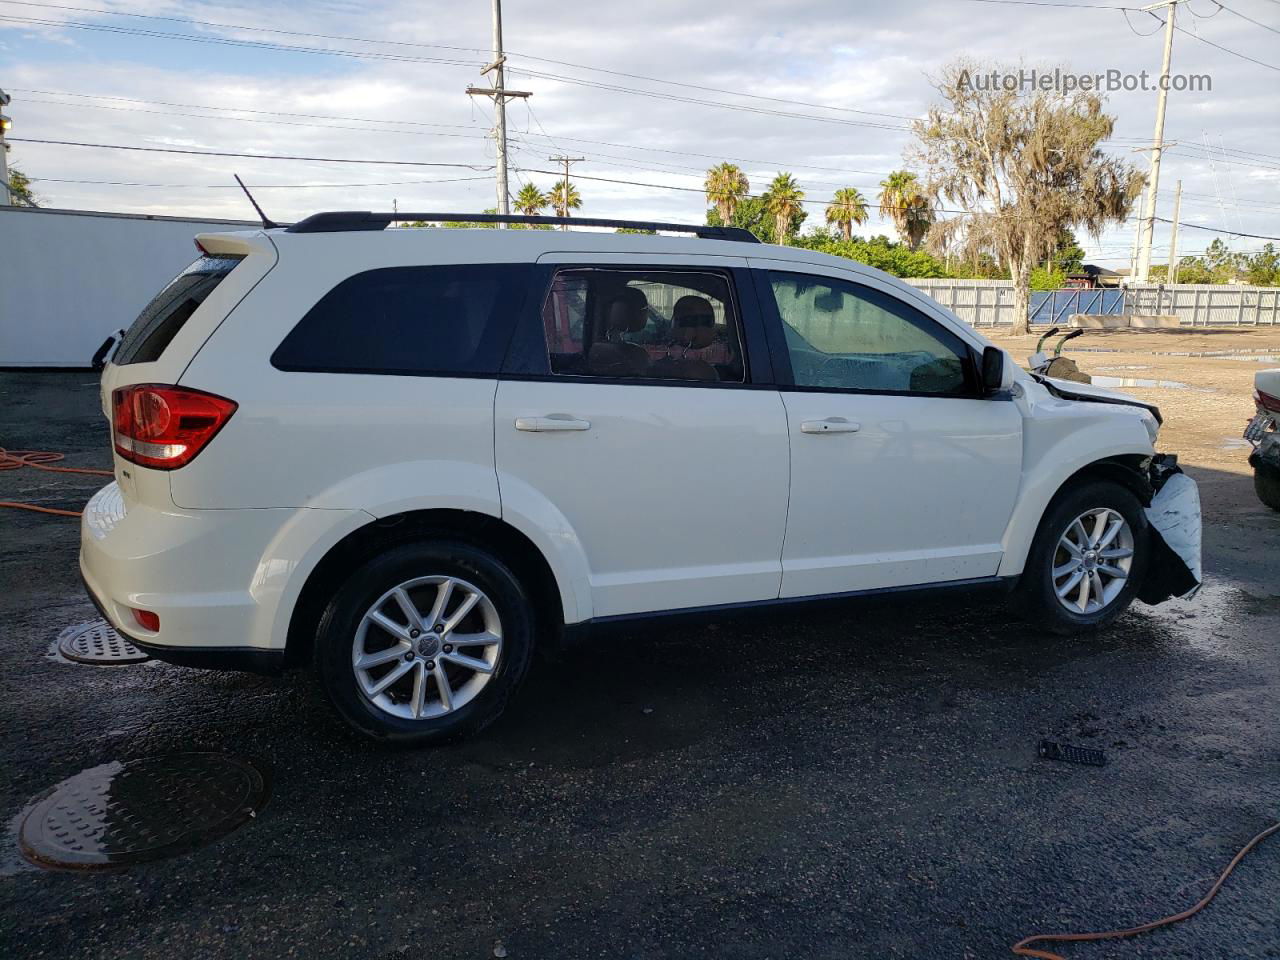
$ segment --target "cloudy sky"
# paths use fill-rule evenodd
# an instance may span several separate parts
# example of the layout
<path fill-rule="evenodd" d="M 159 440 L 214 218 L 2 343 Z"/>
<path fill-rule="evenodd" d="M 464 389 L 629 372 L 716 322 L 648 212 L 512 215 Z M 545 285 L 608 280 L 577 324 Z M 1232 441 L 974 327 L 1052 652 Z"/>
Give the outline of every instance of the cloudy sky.
<path fill-rule="evenodd" d="M 13 96 L 10 162 L 31 176 L 45 206 L 237 219 L 251 215 L 230 176 L 244 176 L 272 217 L 285 221 L 327 209 L 475 210 L 493 206 L 492 104 L 462 92 L 477 82 L 491 42 L 490 0 L 254 3 L 147 0 L 0 0 L 0 86 Z M 1087 8 L 1100 0 L 1062 0 L 1056 5 L 958 0 L 833 0 L 589 3 L 506 0 L 504 14 L 510 88 L 533 91 L 532 99 L 508 108 L 515 190 L 524 181 L 550 186 L 553 155 L 584 157 L 574 168 L 586 215 L 700 221 L 706 208 L 699 191 L 706 166 L 724 158 L 737 161 L 758 190 L 780 169 L 794 173 L 809 197 L 810 224 L 821 220 L 824 200 L 839 186 L 855 185 L 871 198 L 913 140 L 906 125 L 938 98 L 928 78 L 959 53 L 989 64 L 1068 68 L 1078 73 L 1160 70 L 1161 24 L 1147 14 Z M 1209 75 L 1211 91 L 1170 93 L 1166 139 L 1177 143 L 1163 163 L 1158 216 L 1171 217 L 1174 181 L 1183 180 L 1183 222 L 1253 234 L 1280 236 L 1280 2 L 1276 0 L 1192 0 L 1179 5 L 1173 72 Z M 1109 94 L 1117 134 L 1106 149 L 1145 167 L 1154 116 L 1154 91 Z M 1127 224 L 1086 245 L 1092 260 L 1127 266 L 1133 231 Z M 31 139 L 310 158 L 271 160 L 40 144 Z M 1215 235 L 1212 231 L 1184 230 L 1180 251 L 1199 252 Z M 1168 225 L 1157 224 L 1156 263 L 1168 257 Z M 1225 236 L 1236 250 L 1256 250 L 1265 240 Z M 875 217 L 860 233 L 892 232 Z"/>

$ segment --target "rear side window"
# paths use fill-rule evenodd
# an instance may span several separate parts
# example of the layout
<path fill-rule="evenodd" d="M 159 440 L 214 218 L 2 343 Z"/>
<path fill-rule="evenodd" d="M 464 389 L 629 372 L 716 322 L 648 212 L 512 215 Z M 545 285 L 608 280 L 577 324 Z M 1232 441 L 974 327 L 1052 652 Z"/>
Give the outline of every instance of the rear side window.
<path fill-rule="evenodd" d="M 280 370 L 294 371 L 410 375 L 494 375 L 499 371 L 517 311 L 523 302 L 532 269 L 531 264 L 480 264 L 383 268 L 359 273 L 339 283 L 307 312 L 274 352 L 270 362 Z"/>
<path fill-rule="evenodd" d="M 718 272 L 690 270 L 586 268 L 559 271 L 543 304 L 542 316 L 551 373 L 560 376 L 581 376 L 633 381 L 669 380 L 743 383 L 745 376 L 738 319 L 728 277 Z"/>
<path fill-rule="evenodd" d="M 119 365 L 156 361 L 193 313 L 244 258 L 240 256 L 205 256 L 197 260 L 171 281 L 151 300 L 125 334 L 112 362 Z"/>

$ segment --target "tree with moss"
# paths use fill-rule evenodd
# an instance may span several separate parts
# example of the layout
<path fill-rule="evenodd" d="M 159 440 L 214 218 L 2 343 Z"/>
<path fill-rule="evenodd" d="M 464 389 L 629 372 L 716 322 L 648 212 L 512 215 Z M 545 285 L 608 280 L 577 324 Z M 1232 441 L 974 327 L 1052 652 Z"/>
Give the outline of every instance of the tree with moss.
<path fill-rule="evenodd" d="M 925 118 L 912 124 L 919 145 L 916 159 L 927 168 L 927 195 L 934 201 L 963 210 L 965 215 L 938 222 L 930 232 L 930 242 L 941 249 L 996 251 L 1014 283 L 1014 334 L 1028 333 L 1031 270 L 1054 251 L 1064 230 L 1084 228 L 1096 239 L 1106 225 L 1126 219 L 1146 177 L 1128 162 L 1103 152 L 1102 146 L 1113 134 L 1115 118 L 1102 110 L 1102 99 L 1092 92 L 1075 91 L 1067 94 L 1037 89 L 978 89 L 968 78 L 992 69 L 961 59 L 946 66 L 936 84 L 943 103 L 932 107 Z"/>

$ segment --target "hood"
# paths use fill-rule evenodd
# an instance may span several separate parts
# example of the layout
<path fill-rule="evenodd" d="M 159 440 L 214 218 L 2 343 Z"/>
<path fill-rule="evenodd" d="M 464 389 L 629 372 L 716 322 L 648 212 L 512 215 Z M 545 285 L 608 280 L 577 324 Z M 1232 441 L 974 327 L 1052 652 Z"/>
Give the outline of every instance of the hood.
<path fill-rule="evenodd" d="M 1033 378 L 1059 399 L 1129 406 L 1144 409 L 1151 413 L 1160 425 L 1164 422 L 1158 407 L 1144 402 L 1128 394 L 1088 384 L 1056 379 L 1033 374 Z"/>
<path fill-rule="evenodd" d="M 1055 389 L 1064 393 L 1076 394 L 1086 398 L 1094 398 L 1110 402 L 1119 402 L 1145 406 L 1141 401 L 1131 395 L 1091 384 L 1064 380 L 1048 377 L 1043 377 L 1042 382 L 1049 384 Z"/>

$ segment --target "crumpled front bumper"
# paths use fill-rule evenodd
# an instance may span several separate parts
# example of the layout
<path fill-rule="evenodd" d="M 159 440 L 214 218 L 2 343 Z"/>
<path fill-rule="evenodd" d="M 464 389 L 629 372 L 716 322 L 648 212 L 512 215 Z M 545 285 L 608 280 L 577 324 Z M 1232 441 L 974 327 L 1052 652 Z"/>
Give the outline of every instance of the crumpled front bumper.
<path fill-rule="evenodd" d="M 1144 582 L 1137 595 L 1144 603 L 1157 604 L 1173 597 L 1192 597 L 1199 589 L 1203 580 L 1202 559 L 1202 517 L 1198 485 L 1178 467 L 1176 457 L 1168 455 L 1157 455 L 1152 462 L 1149 473 L 1153 494 L 1146 509 L 1152 546 L 1151 559 Z"/>
<path fill-rule="evenodd" d="M 1256 470 L 1261 466 L 1280 471 L 1280 431 L 1273 431 L 1262 433 L 1256 447 L 1249 457 L 1249 465 Z"/>

